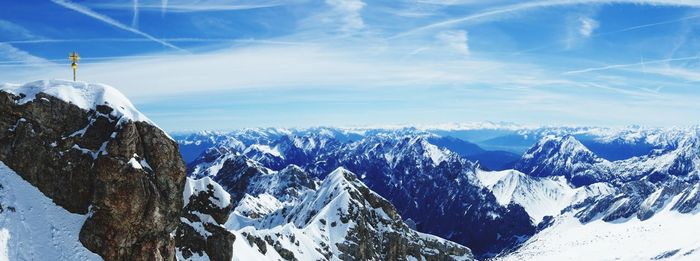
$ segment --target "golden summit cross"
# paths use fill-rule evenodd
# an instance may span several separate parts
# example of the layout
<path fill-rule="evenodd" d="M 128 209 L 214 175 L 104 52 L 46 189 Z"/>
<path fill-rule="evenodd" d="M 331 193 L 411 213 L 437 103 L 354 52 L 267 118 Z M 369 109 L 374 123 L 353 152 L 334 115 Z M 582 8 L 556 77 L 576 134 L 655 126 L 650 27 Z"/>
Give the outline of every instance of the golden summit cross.
<path fill-rule="evenodd" d="M 73 71 L 73 80 L 76 81 L 77 62 L 79 61 L 80 57 L 77 52 L 72 52 L 69 56 L 69 58 L 72 62 L 71 66 Z"/>

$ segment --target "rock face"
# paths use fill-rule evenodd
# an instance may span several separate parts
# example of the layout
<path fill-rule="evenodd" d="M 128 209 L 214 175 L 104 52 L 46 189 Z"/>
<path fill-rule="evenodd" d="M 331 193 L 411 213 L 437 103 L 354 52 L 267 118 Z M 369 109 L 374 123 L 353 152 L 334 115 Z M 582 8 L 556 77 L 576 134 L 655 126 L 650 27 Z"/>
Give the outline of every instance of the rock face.
<path fill-rule="evenodd" d="M 195 257 L 202 257 L 206 255 L 210 260 L 231 260 L 233 255 L 232 251 L 232 247 L 236 237 L 224 228 L 223 225 L 227 220 L 232 207 L 229 194 L 225 192 L 221 186 L 209 178 L 202 178 L 204 179 L 194 180 L 188 179 L 183 197 L 187 199 L 183 215 L 181 218 L 176 234 L 176 245 L 178 252 L 178 259 L 187 259 Z"/>
<path fill-rule="evenodd" d="M 85 247 L 108 260 L 173 260 L 175 256 L 174 240 L 170 235 L 176 228 L 183 205 L 182 196 L 185 179 L 185 168 L 176 143 L 165 133 L 145 118 L 117 91 L 109 86 L 61 81 L 41 81 L 20 86 L 0 85 L 0 160 L 37 188 L 58 205 L 71 212 L 90 215 L 80 231 L 80 240 Z"/>

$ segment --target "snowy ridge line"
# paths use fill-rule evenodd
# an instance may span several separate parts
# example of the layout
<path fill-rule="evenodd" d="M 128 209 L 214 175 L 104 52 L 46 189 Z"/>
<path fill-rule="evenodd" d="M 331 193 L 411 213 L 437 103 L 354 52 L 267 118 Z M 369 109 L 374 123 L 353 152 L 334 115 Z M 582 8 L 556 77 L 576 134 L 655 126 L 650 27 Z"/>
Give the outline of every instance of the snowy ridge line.
<path fill-rule="evenodd" d="M 36 100 L 36 95 L 40 93 L 46 94 L 75 105 L 84 110 L 95 110 L 98 105 L 107 105 L 113 109 L 112 115 L 118 118 L 125 118 L 137 122 L 146 122 L 150 124 L 155 125 L 152 121 L 136 109 L 134 105 L 119 91 L 115 88 L 104 84 L 97 84 L 78 81 L 58 80 L 41 80 L 23 84 L 12 84 L 8 83 L 0 84 L 0 91 L 4 91 L 22 97 L 17 103 L 20 104 L 25 104 Z"/>

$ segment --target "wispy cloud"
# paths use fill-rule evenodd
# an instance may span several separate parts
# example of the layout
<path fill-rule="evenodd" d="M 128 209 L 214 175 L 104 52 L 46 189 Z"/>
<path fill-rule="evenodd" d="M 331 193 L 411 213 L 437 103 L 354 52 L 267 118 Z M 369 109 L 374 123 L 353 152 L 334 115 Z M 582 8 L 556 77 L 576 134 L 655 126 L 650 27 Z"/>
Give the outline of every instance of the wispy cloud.
<path fill-rule="evenodd" d="M 18 65 L 27 65 L 38 66 L 50 64 L 48 60 L 33 55 L 10 44 L 12 43 L 0 42 L 0 63 L 4 63 Z M 36 35 L 22 26 L 5 20 L 0 19 L 0 32 L 6 37 L 15 38 L 32 41 L 45 39 L 44 38 Z"/>
<path fill-rule="evenodd" d="M 437 35 L 437 39 L 441 41 L 442 43 L 446 45 L 451 49 L 459 53 L 464 55 L 468 55 L 469 53 L 468 39 L 468 35 L 466 31 L 462 30 L 451 30 L 449 31 L 445 31 L 441 32 Z"/>
<path fill-rule="evenodd" d="M 146 38 L 170 48 L 177 50 L 186 52 L 187 51 L 176 46 L 165 41 L 159 39 L 149 34 L 143 32 L 139 30 L 126 25 L 109 17 L 102 14 L 96 12 L 88 8 L 75 3 L 63 0 L 52 0 L 52 2 L 64 7 L 75 11 L 93 18 L 115 27 L 123 30 L 128 31 Z"/>
<path fill-rule="evenodd" d="M 212 44 L 231 43 L 238 45 L 281 45 L 286 46 L 303 45 L 307 43 L 301 42 L 268 39 L 236 38 L 159 38 L 161 40 L 172 43 L 208 43 Z M 0 41 L 0 43 L 9 44 L 39 44 L 62 43 L 81 43 L 90 42 L 95 43 L 99 42 L 104 43 L 131 43 L 152 42 L 152 40 L 144 38 L 82 38 L 60 39 L 51 39 L 39 38 L 41 39 L 27 40 L 22 40 Z M 91 57 L 83 57 L 82 60 L 88 59 Z"/>
<path fill-rule="evenodd" d="M 227 11 L 246 10 L 276 7 L 284 4 L 276 2 L 264 3 L 238 4 L 206 3 L 184 4 L 169 4 L 168 1 L 163 1 L 160 5 L 156 4 L 140 4 L 138 8 L 142 11 L 158 11 L 164 14 L 169 12 L 176 13 L 204 12 L 221 11 Z M 133 8 L 133 5 L 128 5 L 121 3 L 96 3 L 89 6 L 104 9 L 129 9 Z"/>
<path fill-rule="evenodd" d="M 0 43 L 0 57 L 3 57 L 8 62 L 24 64 L 36 66 L 42 66 L 52 63 L 43 58 L 35 56 L 25 51 L 19 49 L 9 44 Z"/>
<path fill-rule="evenodd" d="M 28 39 L 36 39 L 40 38 L 33 33 L 27 29 L 19 25 L 12 22 L 0 19 L 0 32 L 3 32 L 4 35 L 25 40 Z"/>
<path fill-rule="evenodd" d="M 301 86 L 348 87 L 414 86 L 463 85 L 475 84 L 530 87 L 553 82 L 562 83 L 561 79 L 553 80 L 542 71 L 525 64 L 509 63 L 477 59 L 447 61 L 427 59 L 399 61 L 369 53 L 366 49 L 351 50 L 334 48 L 332 43 L 325 45 L 317 45 L 281 46 L 277 45 L 244 47 L 235 49 L 202 54 L 183 56 L 173 55 L 113 60 L 105 63 L 95 63 L 81 68 L 84 80 L 108 83 L 122 87 L 129 96 L 154 98 L 167 94 L 174 95 L 187 92 L 213 90 L 226 90 L 246 88 L 293 88 Z M 60 78 L 66 71 L 60 68 L 54 71 L 42 73 L 43 77 L 53 77 Z M 465 74 L 465 70 L 476 73 Z M 502 71 L 509 71 L 504 76 Z"/>
<path fill-rule="evenodd" d="M 597 67 L 593 67 L 576 70 L 569 71 L 563 73 L 565 74 L 577 74 L 609 70 L 613 69 L 617 69 L 635 67 L 645 67 L 649 65 L 655 64 L 659 64 L 677 61 L 699 60 L 700 56 L 692 56 L 686 57 L 663 59 L 641 61 L 636 63 L 618 64 Z"/>
<path fill-rule="evenodd" d="M 580 35 L 586 38 L 590 37 L 593 33 L 599 26 L 599 22 L 592 18 L 588 17 L 580 17 L 579 20 L 580 26 L 578 31 Z"/>
<path fill-rule="evenodd" d="M 365 24 L 361 14 L 362 9 L 364 8 L 366 4 L 360 0 L 326 0 L 326 4 L 330 5 L 332 8 L 332 15 L 326 19 L 331 19 L 331 17 L 337 17 L 340 19 L 341 27 L 341 31 L 349 32 L 361 29 L 365 27 Z"/>
<path fill-rule="evenodd" d="M 578 5 L 589 4 L 613 4 L 617 3 L 628 4 L 639 4 L 656 5 L 675 6 L 700 7 L 700 1 L 684 0 L 550 0 L 544 1 L 543 0 L 506 5 L 493 8 L 461 17 L 453 18 L 419 27 L 397 34 L 391 38 L 399 38 L 430 30 L 452 26 L 463 23 L 481 21 L 495 18 L 514 13 L 558 6 Z"/>

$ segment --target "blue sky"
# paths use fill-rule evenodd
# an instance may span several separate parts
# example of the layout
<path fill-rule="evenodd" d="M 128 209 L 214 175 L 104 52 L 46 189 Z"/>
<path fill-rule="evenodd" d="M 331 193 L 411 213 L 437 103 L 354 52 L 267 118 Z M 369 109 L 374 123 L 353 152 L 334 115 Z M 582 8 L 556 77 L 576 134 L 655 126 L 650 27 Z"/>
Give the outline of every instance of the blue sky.
<path fill-rule="evenodd" d="M 83 56 L 78 73 L 81 80 L 111 84 L 126 94 L 143 112 L 167 130 L 226 129 L 258 127 L 425 125 L 453 122 L 499 121 L 541 125 L 587 125 L 620 126 L 634 124 L 654 126 L 683 126 L 700 124 L 700 53 L 700 0 L 553 0 L 545 1 L 409 0 L 385 1 L 339 0 L 313 1 L 159 0 L 110 0 L 106 1 L 30 0 L 20 1 L 0 0 L 0 81 L 19 83 L 40 79 L 71 78 L 67 53 L 76 49 Z"/>

